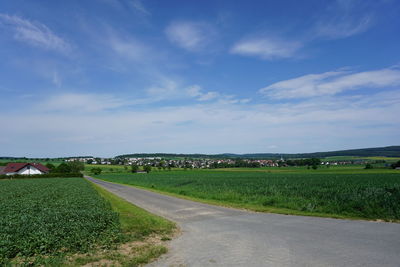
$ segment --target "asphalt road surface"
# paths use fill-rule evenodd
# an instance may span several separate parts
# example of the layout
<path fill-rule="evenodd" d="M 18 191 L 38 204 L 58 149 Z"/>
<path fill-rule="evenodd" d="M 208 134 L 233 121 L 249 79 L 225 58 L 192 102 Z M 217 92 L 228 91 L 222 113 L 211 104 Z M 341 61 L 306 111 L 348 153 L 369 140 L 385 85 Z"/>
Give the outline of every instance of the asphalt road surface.
<path fill-rule="evenodd" d="M 345 220 L 300 216 L 296 216 L 251 212 L 209 205 L 181 199 L 127 186 L 110 183 L 87 177 L 91 181 L 134 204 L 156 214 L 177 222 L 183 233 L 171 242 L 169 252 L 149 266 L 304 266 L 400 266 L 400 224 L 393 223 Z"/>

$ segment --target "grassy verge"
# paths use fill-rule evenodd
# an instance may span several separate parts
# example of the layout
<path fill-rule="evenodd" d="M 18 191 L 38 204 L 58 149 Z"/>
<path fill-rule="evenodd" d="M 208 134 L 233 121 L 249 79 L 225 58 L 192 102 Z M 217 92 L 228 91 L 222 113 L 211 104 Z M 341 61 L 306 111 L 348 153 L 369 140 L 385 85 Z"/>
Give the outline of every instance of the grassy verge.
<path fill-rule="evenodd" d="M 167 249 L 163 243 L 167 240 L 170 240 L 176 229 L 175 224 L 161 217 L 152 214 L 128 202 L 109 192 L 98 185 L 92 184 L 98 193 L 111 204 L 111 209 L 119 214 L 119 219 L 124 238 L 124 242 L 113 250 L 94 252 L 82 255 L 76 255 L 70 258 L 69 265 L 83 265 L 87 264 L 95 266 L 100 265 L 138 266 L 148 263 L 167 252 Z"/>
<path fill-rule="evenodd" d="M 150 234 L 171 234 L 175 228 L 175 224 L 159 216 L 154 215 L 111 193 L 98 185 L 92 184 L 101 196 L 111 203 L 112 209 L 118 213 L 121 225 L 123 232 L 128 233 L 134 234 L 134 238 L 140 239 L 149 235 Z"/>

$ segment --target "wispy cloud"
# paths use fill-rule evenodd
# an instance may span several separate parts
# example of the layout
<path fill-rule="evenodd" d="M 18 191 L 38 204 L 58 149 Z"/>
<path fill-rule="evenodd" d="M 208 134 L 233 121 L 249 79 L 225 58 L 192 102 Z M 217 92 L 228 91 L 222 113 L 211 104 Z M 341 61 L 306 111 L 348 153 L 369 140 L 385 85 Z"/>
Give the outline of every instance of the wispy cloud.
<path fill-rule="evenodd" d="M 400 85 L 400 70 L 396 68 L 386 68 L 384 69 L 361 72 L 353 72 L 346 70 L 332 71 L 319 74 L 310 74 L 272 84 L 259 90 L 259 92 L 270 98 L 279 99 L 304 98 L 320 96 L 333 95 L 346 91 L 364 88 L 382 88 Z"/>
<path fill-rule="evenodd" d="M 190 51 L 198 51 L 203 49 L 213 41 L 216 35 L 216 30 L 209 24 L 201 22 L 181 21 L 174 21 L 166 28 L 165 32 L 169 40 L 173 43 L 180 47 Z"/>
<path fill-rule="evenodd" d="M 220 96 L 221 95 L 217 92 L 214 91 L 204 92 L 203 93 L 203 89 L 198 85 L 193 85 L 186 89 L 187 94 L 191 97 L 195 98 L 199 101 L 207 101 L 212 100 Z"/>
<path fill-rule="evenodd" d="M 301 37 L 296 39 L 283 37 L 285 35 L 278 33 L 268 35 L 257 33 L 252 33 L 252 37 L 245 38 L 235 43 L 230 50 L 231 53 L 246 56 L 252 56 L 267 60 L 291 58 L 295 57 L 298 58 L 303 48 L 308 47 L 311 43 L 320 42 L 325 40 L 347 38 L 365 32 L 373 25 L 375 16 L 373 6 L 380 5 L 379 1 L 361 0 L 337 0 L 331 2 L 317 17 L 313 19 L 312 25 L 296 35 Z"/>
<path fill-rule="evenodd" d="M 168 99 L 172 99 L 182 97 L 180 93 L 179 85 L 177 81 L 176 81 L 172 79 L 164 78 L 155 85 L 147 89 L 146 90 L 147 95 L 154 101 L 158 101 Z"/>
<path fill-rule="evenodd" d="M 136 11 L 143 15 L 149 15 L 151 14 L 145 6 L 141 0 L 100 0 L 102 1 L 113 7 L 118 9 L 121 10 L 125 9 L 132 10 Z"/>
<path fill-rule="evenodd" d="M 198 100 L 201 101 L 208 101 L 214 99 L 219 96 L 219 93 L 217 92 L 209 92 L 205 93 L 198 97 Z"/>
<path fill-rule="evenodd" d="M 62 81 L 58 72 L 57 71 L 53 71 L 52 80 L 51 78 L 52 83 L 58 87 L 61 87 L 62 83 Z"/>
<path fill-rule="evenodd" d="M 291 41 L 274 38 L 266 37 L 258 37 L 256 38 L 247 39 L 237 42 L 231 49 L 231 53 L 236 54 L 243 55 L 260 57 L 260 58 L 268 60 L 280 58 L 292 58 L 295 54 L 302 46 L 301 42 L 297 41 Z"/>
<path fill-rule="evenodd" d="M 130 103 L 145 104 L 149 104 L 157 102 L 162 105 L 161 102 L 167 102 L 173 100 L 185 100 L 185 102 L 191 101 L 197 103 L 227 105 L 240 104 L 240 105 L 249 103 L 252 100 L 249 98 L 240 98 L 235 95 L 230 95 L 226 94 L 216 91 L 212 91 L 204 89 L 200 85 L 196 84 L 185 86 L 175 80 L 165 78 L 155 86 L 150 87 L 146 90 L 147 96 L 146 98 L 136 99 Z"/>
<path fill-rule="evenodd" d="M 364 5 L 369 4 L 367 0 L 362 1 L 356 0 L 338 0 L 332 2 L 327 8 L 326 12 L 322 13 L 315 26 L 316 35 L 323 38 L 334 39 L 346 38 L 358 34 L 362 33 L 369 29 L 373 24 L 373 11 L 368 11 L 363 10 Z"/>
<path fill-rule="evenodd" d="M 48 109 L 19 112 L 15 111 L 0 114 L 0 121 L 8 125 L 16 121 L 21 122 L 0 132 L 0 142 L 4 151 L 26 155 L 30 151 L 34 154 L 42 150 L 34 148 L 31 139 L 38 139 L 37 147 L 46 148 L 46 155 L 84 154 L 93 153 L 113 156 L 117 153 L 130 152 L 131 148 L 137 151 L 149 152 L 156 151 L 213 153 L 228 152 L 267 152 L 273 144 L 279 147 L 280 152 L 316 151 L 321 149 L 320 145 L 329 142 L 334 146 L 365 146 L 377 138 L 382 142 L 375 145 L 387 145 L 397 140 L 400 121 L 399 117 L 400 107 L 398 103 L 400 96 L 398 92 L 383 92 L 375 95 L 360 98 L 348 97 L 341 98 L 333 97 L 322 98 L 321 101 L 306 101 L 296 104 L 241 105 L 229 104 L 221 105 L 217 102 L 203 102 L 193 105 L 167 106 L 150 106 L 144 109 L 132 110 L 121 110 L 117 112 L 99 112 L 98 106 L 115 106 L 120 104 L 109 103 L 108 99 L 116 99 L 114 95 L 103 96 L 99 99 L 92 95 L 80 100 L 80 105 L 72 104 L 76 99 L 66 101 L 64 97 L 57 101 L 53 101 L 53 106 L 61 104 L 71 108 L 49 113 Z M 81 109 L 82 114 L 78 117 L 72 109 Z M 84 110 L 85 106 L 97 103 L 94 107 Z M 17 149 L 14 145 L 17 141 L 21 144 Z M 358 136 L 368 136 L 361 140 Z M 37 105 L 46 104 L 47 100 Z M 31 138 L 25 139 L 28 134 Z M 118 136 L 117 142 L 114 136 Z"/>
<path fill-rule="evenodd" d="M 36 108 L 43 111 L 80 113 L 81 112 L 85 113 L 90 112 L 97 112 L 106 110 L 113 109 L 127 105 L 126 100 L 122 100 L 111 95 L 105 94 L 95 94 L 69 93 L 60 94 L 51 96 L 39 104 Z"/>
<path fill-rule="evenodd" d="M 107 38 L 107 42 L 111 49 L 116 53 L 123 58 L 131 60 L 144 62 L 151 58 L 150 55 L 151 55 L 150 48 L 143 43 L 135 39 L 130 36 L 123 36 L 120 34 L 118 34 L 114 31 L 110 30 Z"/>
<path fill-rule="evenodd" d="M 141 0 L 133 0 L 129 1 L 130 5 L 135 9 L 141 13 L 145 15 L 150 15 L 150 13 L 143 4 Z"/>
<path fill-rule="evenodd" d="M 108 68 L 116 72 L 132 73 L 136 75 L 140 74 L 142 80 L 148 79 L 152 82 L 163 79 L 163 63 L 167 60 L 162 50 L 155 48 L 155 45 L 134 35 L 129 32 L 114 28 L 109 25 L 105 25 L 105 30 L 96 37 L 96 41 L 98 49 L 106 59 L 107 68 Z"/>
<path fill-rule="evenodd" d="M 8 28 L 14 32 L 14 39 L 36 46 L 46 49 L 53 50 L 64 53 L 67 53 L 71 48 L 70 44 L 62 38 L 57 35 L 52 31 L 45 25 L 41 23 L 31 21 L 15 15 L 11 16 L 6 14 L 0 14 L 0 25 Z"/>
<path fill-rule="evenodd" d="M 325 37 L 331 39 L 337 39 L 349 37 L 366 31 L 372 24 L 372 16 L 365 16 L 359 19 L 349 18 L 336 18 L 329 21 L 322 21 L 317 24 L 316 28 L 318 36 Z"/>

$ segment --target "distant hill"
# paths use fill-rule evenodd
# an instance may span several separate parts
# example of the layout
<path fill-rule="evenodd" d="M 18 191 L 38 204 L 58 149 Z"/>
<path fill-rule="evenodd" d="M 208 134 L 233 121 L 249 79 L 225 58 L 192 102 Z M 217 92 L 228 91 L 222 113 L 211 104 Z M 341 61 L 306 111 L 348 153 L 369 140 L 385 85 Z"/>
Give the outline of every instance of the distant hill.
<path fill-rule="evenodd" d="M 184 154 L 162 153 L 139 153 L 120 155 L 116 157 L 122 158 L 133 157 L 150 157 L 173 158 L 237 158 L 260 159 L 274 159 L 283 157 L 284 158 L 321 158 L 337 156 L 348 156 L 369 157 L 373 156 L 394 157 L 400 157 L 400 146 L 390 146 L 386 147 L 370 148 L 358 149 L 344 150 L 323 152 L 303 153 L 287 154 L 289 153 L 264 153 L 242 154 L 233 154 L 229 153 L 221 154 Z"/>

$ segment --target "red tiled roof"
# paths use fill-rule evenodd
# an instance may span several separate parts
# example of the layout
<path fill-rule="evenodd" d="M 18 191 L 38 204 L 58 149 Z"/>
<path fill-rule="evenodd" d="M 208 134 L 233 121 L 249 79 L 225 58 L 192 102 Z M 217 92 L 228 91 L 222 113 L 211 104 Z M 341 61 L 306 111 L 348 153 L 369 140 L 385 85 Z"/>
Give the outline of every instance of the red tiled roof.
<path fill-rule="evenodd" d="M 49 170 L 47 167 L 39 163 L 8 163 L 3 172 L 6 173 L 16 172 L 28 165 L 32 166 L 43 172 L 48 172 Z"/>

